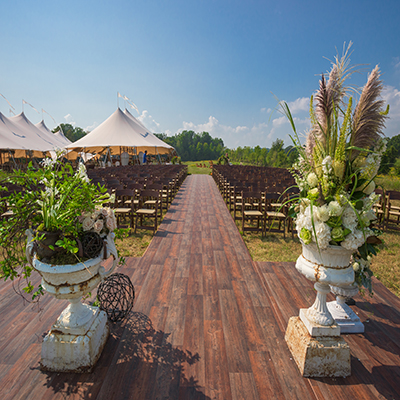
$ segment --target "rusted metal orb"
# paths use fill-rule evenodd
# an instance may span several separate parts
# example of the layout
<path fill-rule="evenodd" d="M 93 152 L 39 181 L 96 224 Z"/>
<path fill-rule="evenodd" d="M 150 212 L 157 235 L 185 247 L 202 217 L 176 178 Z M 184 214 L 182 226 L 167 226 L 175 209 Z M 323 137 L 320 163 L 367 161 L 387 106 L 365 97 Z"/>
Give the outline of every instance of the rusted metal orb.
<path fill-rule="evenodd" d="M 129 277 L 121 273 L 114 273 L 107 278 L 99 285 L 97 295 L 100 305 L 100 309 L 106 312 L 110 321 L 115 322 L 120 321 L 128 315 L 133 306 L 135 295 L 134 287 Z"/>
<path fill-rule="evenodd" d="M 100 253 L 103 247 L 103 240 L 98 233 L 94 232 L 86 232 L 82 235 L 81 240 L 83 252 L 83 255 L 90 258 L 96 258 Z"/>

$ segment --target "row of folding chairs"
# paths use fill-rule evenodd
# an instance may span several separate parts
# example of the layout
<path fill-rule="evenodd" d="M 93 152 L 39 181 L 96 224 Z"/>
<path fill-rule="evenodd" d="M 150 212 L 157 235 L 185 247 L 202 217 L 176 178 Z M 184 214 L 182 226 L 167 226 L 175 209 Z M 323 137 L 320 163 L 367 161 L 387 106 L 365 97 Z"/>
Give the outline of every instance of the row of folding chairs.
<path fill-rule="evenodd" d="M 115 191 L 115 201 L 113 205 L 113 209 L 117 220 L 117 227 L 123 227 L 122 221 L 126 222 L 128 219 L 130 228 L 134 228 L 135 234 L 138 229 L 152 230 L 155 233 L 162 219 L 163 201 L 162 189 L 151 188 L 153 189 L 141 189 L 137 190 L 127 189 L 119 189 Z"/>
<path fill-rule="evenodd" d="M 377 216 L 377 221 L 376 219 L 375 225 L 385 231 L 390 230 L 400 230 L 400 193 L 399 191 L 376 189 L 374 193 L 380 194 L 380 200 L 374 205 L 374 209 Z"/>
<path fill-rule="evenodd" d="M 124 181 L 123 184 L 116 182 L 114 186 L 108 182 L 108 191 L 115 194 L 115 200 L 112 206 L 117 219 L 117 226 L 126 226 L 125 222 L 129 220 L 129 227 L 134 228 L 135 234 L 138 229 L 149 229 L 156 233 L 157 228 L 163 217 L 163 210 L 167 211 L 185 178 L 187 174 L 187 167 L 179 170 L 175 177 L 167 178 L 161 178 L 155 181 L 147 180 L 142 181 L 137 179 L 132 178 L 132 182 Z M 120 223 L 124 220 L 124 224 Z"/>
<path fill-rule="evenodd" d="M 253 176 L 245 176 L 235 173 L 236 166 L 214 166 L 218 168 L 213 168 L 213 176 L 222 196 L 225 201 L 234 220 L 238 222 L 241 226 L 242 232 L 251 231 L 261 232 L 264 236 L 267 232 L 282 233 L 286 238 L 286 232 L 292 232 L 292 238 L 294 235 L 294 225 L 288 213 L 291 201 L 298 197 L 298 188 L 295 187 L 293 178 L 289 176 L 287 170 L 265 167 L 254 167 L 257 174 Z M 248 172 L 251 168 L 239 168 L 244 172 Z"/>

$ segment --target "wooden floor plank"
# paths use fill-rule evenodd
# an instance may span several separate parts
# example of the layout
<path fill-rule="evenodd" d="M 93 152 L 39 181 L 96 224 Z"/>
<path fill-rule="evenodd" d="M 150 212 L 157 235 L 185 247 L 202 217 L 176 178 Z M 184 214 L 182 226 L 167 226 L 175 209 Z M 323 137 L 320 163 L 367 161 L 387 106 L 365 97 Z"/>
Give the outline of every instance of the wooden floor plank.
<path fill-rule="evenodd" d="M 203 399 L 302 399 L 399 399 L 400 365 L 400 300 L 374 278 L 374 298 L 356 297 L 356 306 L 351 306 L 365 324 L 365 334 L 342 335 L 351 347 L 352 376 L 345 379 L 306 379 L 301 376 L 284 339 L 288 318 L 299 313 L 299 308 L 311 306 L 315 298 L 314 284 L 297 272 L 293 263 L 253 262 L 230 214 L 212 178 L 206 175 L 197 175 L 186 178 L 143 258 L 127 258 L 126 265 L 116 270 L 129 276 L 137 291 L 134 307 L 127 319 L 111 326 L 111 334 L 96 366 L 91 374 L 62 374 L 41 372 L 39 365 L 42 337 L 67 303 L 45 296 L 41 304 L 42 310 L 40 314 L 16 295 L 10 282 L 0 283 L 0 392 L 2 400 L 21 399 L 49 400 L 70 398 L 111 399 Z M 34 273 L 32 279 L 37 285 L 41 278 Z M 105 264 L 107 270 L 112 263 L 109 259 Z"/>

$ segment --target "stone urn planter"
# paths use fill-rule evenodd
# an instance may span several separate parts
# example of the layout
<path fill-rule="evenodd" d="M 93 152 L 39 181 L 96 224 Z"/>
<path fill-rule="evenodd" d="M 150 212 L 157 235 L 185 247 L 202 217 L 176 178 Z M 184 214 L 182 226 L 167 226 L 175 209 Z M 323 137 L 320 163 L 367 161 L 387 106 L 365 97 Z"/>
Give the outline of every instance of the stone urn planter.
<path fill-rule="evenodd" d="M 41 262 L 32 253 L 34 246 L 31 231 L 27 231 L 28 240 L 26 250 L 27 259 L 35 270 L 41 275 L 42 279 L 41 285 L 46 292 L 60 300 L 67 300 L 71 303 L 64 309 L 44 339 L 42 346 L 41 365 L 43 370 L 63 372 L 90 372 L 100 356 L 109 334 L 109 329 L 106 313 L 98 308 L 81 303 L 82 297 L 96 288 L 99 283 L 113 272 L 118 262 L 118 257 L 114 242 L 114 234 L 110 233 L 105 241 L 106 250 L 96 258 L 72 265 L 52 265 Z M 107 272 L 101 263 L 111 256 L 114 260 L 111 267 Z"/>
<path fill-rule="evenodd" d="M 345 377 L 351 374 L 350 349 L 348 345 L 340 335 L 340 328 L 335 322 L 327 306 L 326 297 L 330 290 L 330 285 L 341 286 L 351 285 L 354 281 L 354 272 L 350 262 L 352 252 L 339 246 L 330 246 L 326 249 L 319 251 L 316 244 L 303 245 L 302 252 L 296 263 L 296 269 L 310 280 L 315 282 L 314 287 L 317 292 L 316 300 L 309 309 L 300 309 L 300 317 L 290 317 L 286 332 L 285 339 L 302 375 L 306 377 Z"/>
<path fill-rule="evenodd" d="M 354 281 L 354 272 L 350 262 L 350 258 L 353 252 L 352 250 L 347 250 L 340 246 L 328 246 L 328 248 L 319 251 L 317 245 L 312 243 L 308 245 L 303 244 L 302 253 L 297 260 L 296 265 L 296 269 L 308 279 L 315 282 L 314 287 L 317 292 L 316 300 L 312 306 L 299 315 L 307 327 L 315 324 L 327 327 L 333 325 L 334 320 L 326 304 L 326 297 L 330 290 L 330 285 L 336 286 L 341 285 L 351 285 Z"/>
<path fill-rule="evenodd" d="M 334 301 L 327 303 L 328 310 L 329 310 L 335 321 L 340 327 L 341 333 L 363 333 L 365 329 L 364 325 L 361 323 L 360 319 L 346 303 L 346 299 L 351 298 L 358 294 L 359 290 L 358 286 L 355 282 L 349 285 L 341 286 L 330 285 L 330 289 L 333 294 L 336 295 L 336 301 Z"/>

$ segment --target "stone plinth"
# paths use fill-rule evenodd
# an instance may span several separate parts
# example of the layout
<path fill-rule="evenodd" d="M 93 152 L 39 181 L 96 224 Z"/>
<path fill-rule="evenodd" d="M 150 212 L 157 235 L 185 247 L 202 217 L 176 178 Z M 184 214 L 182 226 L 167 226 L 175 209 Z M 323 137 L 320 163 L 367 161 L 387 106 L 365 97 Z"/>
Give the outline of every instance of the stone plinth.
<path fill-rule="evenodd" d="M 314 337 L 310 335 L 307 328 L 299 317 L 290 317 L 285 336 L 286 341 L 294 359 L 301 373 L 305 377 L 345 377 L 350 376 L 351 372 L 350 355 L 350 349 L 347 343 L 339 336 L 318 336 Z"/>
<path fill-rule="evenodd" d="M 50 331 L 46 336 L 42 344 L 41 359 L 40 363 L 42 370 L 57 372 L 75 372 L 79 373 L 86 372 L 91 372 L 100 356 L 109 335 L 109 327 L 105 311 L 99 311 L 87 331 L 82 334 L 68 334 L 56 329 L 54 324 Z"/>

